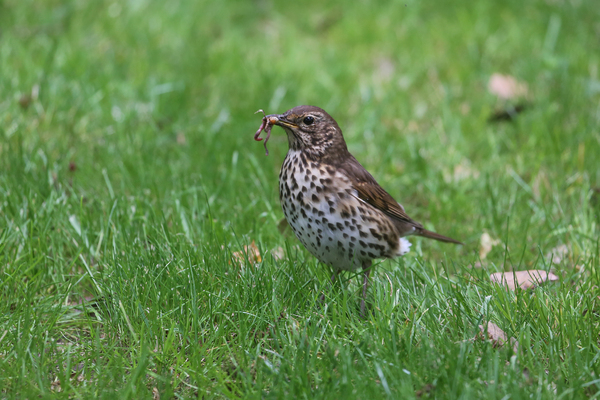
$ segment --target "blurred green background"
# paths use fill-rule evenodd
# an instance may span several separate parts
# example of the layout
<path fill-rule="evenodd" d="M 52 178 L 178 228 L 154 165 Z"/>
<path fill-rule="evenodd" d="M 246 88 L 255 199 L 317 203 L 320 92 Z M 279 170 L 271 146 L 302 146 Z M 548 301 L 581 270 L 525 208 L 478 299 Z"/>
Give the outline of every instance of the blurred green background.
<path fill-rule="evenodd" d="M 598 394 L 598 228 L 600 205 L 600 6 L 593 0 L 480 1 L 467 4 L 448 1 L 317 2 L 251 1 L 68 1 L 0 0 L 0 311 L 0 393 L 68 397 L 190 397 L 333 396 L 446 397 L 584 397 Z M 413 252 L 399 261 L 385 262 L 373 281 L 371 321 L 358 320 L 356 285 L 329 287 L 328 274 L 295 240 L 279 233 L 278 171 L 288 147 L 283 131 L 274 128 L 269 157 L 252 137 L 261 122 L 256 109 L 277 114 L 302 103 L 323 107 L 340 123 L 351 152 L 408 211 L 428 228 L 466 242 L 464 248 L 414 240 Z M 551 269 L 561 277 L 561 283 L 531 294 L 510 294 L 489 285 L 487 273 L 514 269 Z M 478 325 L 488 316 L 528 348 L 516 358 L 485 341 L 472 341 Z M 488 88 L 494 73 L 514 77 L 521 94 L 504 100 Z M 255 267 L 236 265 L 234 255 L 254 240 L 263 256 Z M 492 123 L 489 116 L 521 104 L 527 107 L 512 120 Z M 487 252 L 480 240 L 486 232 L 496 244 Z M 329 300 L 324 308 L 316 301 L 323 290 Z"/>

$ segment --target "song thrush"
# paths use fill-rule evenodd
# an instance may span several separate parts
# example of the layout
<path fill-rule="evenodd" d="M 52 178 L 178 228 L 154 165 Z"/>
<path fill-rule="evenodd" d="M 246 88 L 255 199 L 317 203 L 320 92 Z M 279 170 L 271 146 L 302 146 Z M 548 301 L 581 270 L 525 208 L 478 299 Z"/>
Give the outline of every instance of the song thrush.
<path fill-rule="evenodd" d="M 255 137 L 256 140 L 263 140 L 259 136 L 263 128 L 267 133 L 265 148 L 273 124 L 282 127 L 287 134 L 289 149 L 282 166 L 279 178 L 279 191 L 281 204 L 285 217 L 297 237 L 311 254 L 334 269 L 333 281 L 340 271 L 354 271 L 360 268 L 364 271 L 363 296 L 361 303 L 361 315 L 364 315 L 365 302 L 372 260 L 380 258 L 392 258 L 406 254 L 412 244 L 404 236 L 416 235 L 444 242 L 463 244 L 458 241 L 425 229 L 422 225 L 409 217 L 402 206 L 376 182 L 372 176 L 355 158 L 348 150 L 340 128 L 334 119 L 320 107 L 302 105 L 281 114 L 266 115 Z"/>

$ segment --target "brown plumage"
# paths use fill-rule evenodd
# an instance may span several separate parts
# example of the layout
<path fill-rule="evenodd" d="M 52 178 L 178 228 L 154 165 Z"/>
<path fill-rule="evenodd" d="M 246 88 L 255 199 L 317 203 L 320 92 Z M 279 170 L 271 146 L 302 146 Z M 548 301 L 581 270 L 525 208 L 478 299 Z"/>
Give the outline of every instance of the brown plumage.
<path fill-rule="evenodd" d="M 361 267 L 364 271 L 363 298 L 361 305 L 363 314 L 371 262 L 377 258 L 391 258 L 405 254 L 411 245 L 404 237 L 412 234 L 448 243 L 463 244 L 456 240 L 427 230 L 407 215 L 403 207 L 390 194 L 386 192 L 348 150 L 342 132 L 337 123 L 327 112 L 315 106 L 298 106 L 284 113 L 265 116 L 254 139 L 260 140 L 259 135 L 263 128 L 270 133 L 271 125 L 281 126 L 287 134 L 289 149 L 281 170 L 279 180 L 280 199 L 284 213 L 293 231 L 306 248 L 322 262 L 333 267 L 336 274 L 343 270 L 355 270 Z"/>

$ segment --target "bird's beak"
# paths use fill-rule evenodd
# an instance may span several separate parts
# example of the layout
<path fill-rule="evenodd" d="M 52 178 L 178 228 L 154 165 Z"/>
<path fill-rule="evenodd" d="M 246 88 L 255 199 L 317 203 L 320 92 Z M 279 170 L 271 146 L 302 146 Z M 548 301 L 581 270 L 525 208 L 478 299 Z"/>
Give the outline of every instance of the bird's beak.
<path fill-rule="evenodd" d="M 282 127 L 297 128 L 297 126 L 286 119 L 283 114 L 278 115 L 276 114 L 266 115 L 267 122 L 272 125 L 277 125 Z"/>

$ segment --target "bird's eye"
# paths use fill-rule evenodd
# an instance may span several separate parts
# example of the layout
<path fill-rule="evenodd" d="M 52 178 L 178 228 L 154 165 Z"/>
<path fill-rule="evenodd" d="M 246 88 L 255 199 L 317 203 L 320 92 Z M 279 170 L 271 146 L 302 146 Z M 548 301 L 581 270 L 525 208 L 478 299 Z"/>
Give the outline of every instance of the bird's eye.
<path fill-rule="evenodd" d="M 304 116 L 303 122 L 305 125 L 309 125 L 313 124 L 314 120 L 314 117 L 312 116 L 306 116 L 305 118 Z"/>

